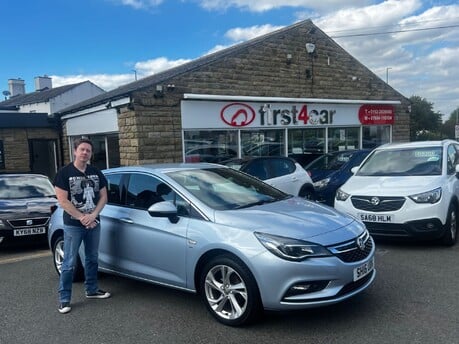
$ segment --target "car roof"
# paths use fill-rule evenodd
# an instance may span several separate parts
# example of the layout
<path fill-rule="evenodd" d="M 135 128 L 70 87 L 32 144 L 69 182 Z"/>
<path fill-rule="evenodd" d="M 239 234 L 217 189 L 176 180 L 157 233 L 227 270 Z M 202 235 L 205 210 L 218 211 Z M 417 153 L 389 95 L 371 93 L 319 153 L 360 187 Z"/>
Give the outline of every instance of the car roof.
<path fill-rule="evenodd" d="M 444 145 L 452 143 L 459 144 L 456 140 L 449 140 L 421 141 L 408 142 L 396 143 L 391 143 L 380 146 L 376 148 L 376 150 L 399 149 L 407 148 L 428 147 L 441 147 Z"/>
<path fill-rule="evenodd" d="M 284 159 L 289 160 L 293 162 L 296 162 L 296 160 L 290 157 L 282 156 L 245 156 L 241 158 L 233 158 L 220 162 L 220 164 L 225 164 L 223 165 L 234 163 L 239 163 L 244 164 L 250 161 L 261 160 L 266 160 L 279 159 Z"/>
<path fill-rule="evenodd" d="M 49 180 L 48 176 L 42 174 L 34 173 L 0 173 L 0 178 L 5 177 L 29 177 L 33 176 L 34 177 L 39 177 L 48 178 Z"/>
<path fill-rule="evenodd" d="M 122 172 L 150 172 L 163 173 L 180 170 L 202 169 L 217 168 L 228 168 L 219 164 L 207 163 L 162 163 L 160 164 L 148 164 L 131 166 L 127 166 L 105 169 L 102 171 L 103 173 Z"/>

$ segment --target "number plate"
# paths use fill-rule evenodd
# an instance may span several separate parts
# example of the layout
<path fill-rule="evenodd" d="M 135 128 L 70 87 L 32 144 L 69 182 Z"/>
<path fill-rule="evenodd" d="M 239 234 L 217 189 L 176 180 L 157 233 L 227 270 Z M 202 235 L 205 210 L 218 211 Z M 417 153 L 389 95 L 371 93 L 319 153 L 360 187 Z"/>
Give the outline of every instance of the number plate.
<path fill-rule="evenodd" d="M 364 277 L 370 273 L 374 268 L 374 258 L 371 259 L 371 260 L 361 265 L 353 270 L 354 279 L 352 280 L 356 281 Z"/>
<path fill-rule="evenodd" d="M 46 227 L 37 227 L 35 228 L 31 228 L 15 229 L 13 234 L 15 235 L 13 236 L 24 236 L 31 235 L 44 234 L 46 231 Z"/>
<path fill-rule="evenodd" d="M 394 220 L 394 215 L 390 214 L 375 214 L 359 213 L 358 215 L 361 220 L 365 222 L 385 223 L 392 223 L 396 220 Z"/>

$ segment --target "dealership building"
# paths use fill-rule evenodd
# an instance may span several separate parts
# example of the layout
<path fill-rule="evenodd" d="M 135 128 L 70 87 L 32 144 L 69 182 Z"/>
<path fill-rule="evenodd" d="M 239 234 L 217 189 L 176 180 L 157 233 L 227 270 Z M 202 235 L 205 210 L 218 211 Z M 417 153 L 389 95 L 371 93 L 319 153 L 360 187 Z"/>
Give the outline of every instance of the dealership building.
<path fill-rule="evenodd" d="M 84 136 L 91 138 L 95 144 L 94 164 L 101 168 L 149 163 L 195 161 L 251 155 L 290 155 L 295 156 L 349 149 L 372 148 L 384 143 L 409 140 L 409 100 L 391 87 L 342 48 L 310 21 L 306 20 L 265 35 L 225 49 L 99 95 L 57 112 L 62 128 L 62 165 L 72 159 L 71 143 L 74 138 Z"/>

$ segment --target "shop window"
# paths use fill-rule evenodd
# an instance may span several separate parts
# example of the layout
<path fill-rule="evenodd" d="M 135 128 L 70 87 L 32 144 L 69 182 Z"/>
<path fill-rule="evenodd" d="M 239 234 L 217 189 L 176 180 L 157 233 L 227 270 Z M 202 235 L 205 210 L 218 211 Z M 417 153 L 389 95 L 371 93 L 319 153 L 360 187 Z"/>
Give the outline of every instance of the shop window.
<path fill-rule="evenodd" d="M 292 154 L 315 153 L 325 153 L 325 128 L 315 128 L 313 129 L 290 129 L 288 132 L 288 151 L 289 155 Z"/>
<path fill-rule="evenodd" d="M 241 152 L 242 156 L 285 156 L 284 134 L 284 130 L 256 130 L 254 131 L 241 131 Z"/>
<path fill-rule="evenodd" d="M 355 149 L 359 149 L 360 145 L 359 143 L 360 141 L 359 136 L 360 128 L 356 127 L 339 127 L 335 128 L 329 128 L 328 133 L 328 152 L 340 151 L 347 150 Z"/>
<path fill-rule="evenodd" d="M 362 148 L 371 149 L 375 148 L 380 145 L 390 142 L 390 138 L 391 126 L 387 125 L 388 126 L 363 126 L 362 135 Z"/>
<path fill-rule="evenodd" d="M 238 147 L 237 130 L 223 130 L 207 131 L 201 130 L 199 131 L 184 131 L 184 141 L 183 143 L 185 156 L 184 161 L 187 162 L 211 162 L 215 163 L 237 157 L 238 155 Z"/>
<path fill-rule="evenodd" d="M 93 145 L 93 152 L 91 160 L 91 164 L 95 166 L 100 169 L 104 169 L 108 168 L 119 167 L 120 165 L 119 138 L 118 134 L 113 134 L 109 135 L 96 135 L 86 136 L 92 141 Z M 73 161 L 73 140 L 77 138 L 83 136 L 75 136 L 70 138 L 71 152 L 71 158 Z"/>

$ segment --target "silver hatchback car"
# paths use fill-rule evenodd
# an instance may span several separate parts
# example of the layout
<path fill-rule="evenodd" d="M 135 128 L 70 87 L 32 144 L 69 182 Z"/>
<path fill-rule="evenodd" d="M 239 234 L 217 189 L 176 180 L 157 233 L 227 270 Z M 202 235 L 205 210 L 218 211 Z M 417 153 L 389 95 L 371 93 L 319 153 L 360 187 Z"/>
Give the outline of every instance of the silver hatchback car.
<path fill-rule="evenodd" d="M 108 180 L 109 201 L 101 214 L 101 235 L 99 255 L 99 270 L 192 292 L 199 294 L 210 313 L 220 322 L 232 326 L 242 325 L 256 319 L 263 309 L 276 310 L 290 310 L 329 305 L 346 299 L 366 289 L 375 279 L 374 258 L 374 242 L 362 222 L 328 207 L 286 194 L 251 176 L 221 165 L 201 163 L 197 164 L 178 164 L 123 167 L 103 171 Z M 62 209 L 58 209 L 52 216 L 49 233 L 49 244 L 52 250 L 56 269 L 59 274 L 63 255 L 63 234 Z M 75 278 L 81 277 L 82 267 L 79 261 L 75 270 Z M 80 260 L 84 259 L 84 250 L 80 250 Z"/>

